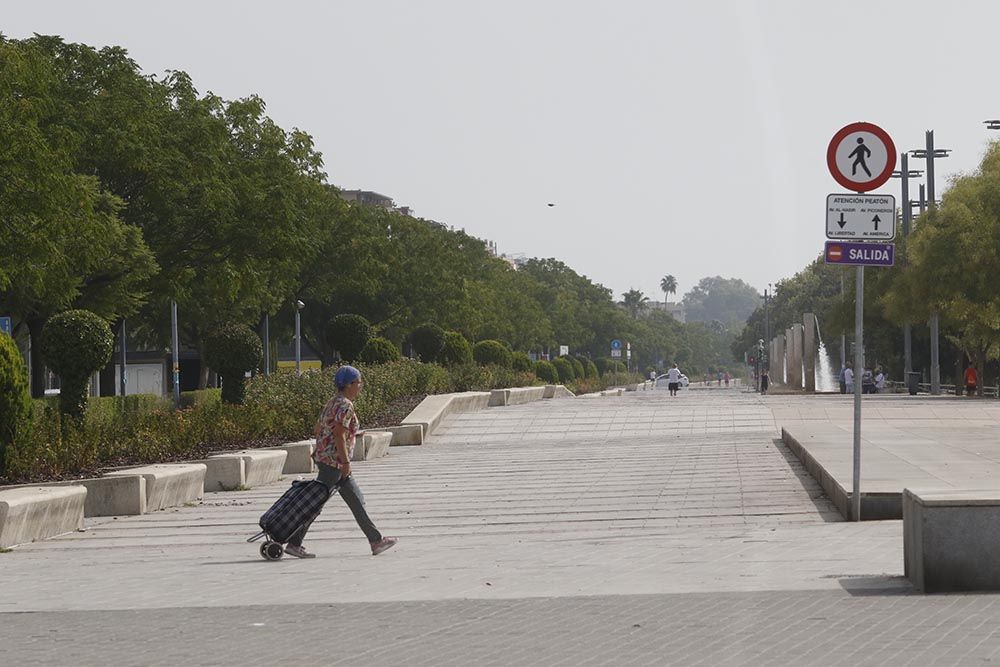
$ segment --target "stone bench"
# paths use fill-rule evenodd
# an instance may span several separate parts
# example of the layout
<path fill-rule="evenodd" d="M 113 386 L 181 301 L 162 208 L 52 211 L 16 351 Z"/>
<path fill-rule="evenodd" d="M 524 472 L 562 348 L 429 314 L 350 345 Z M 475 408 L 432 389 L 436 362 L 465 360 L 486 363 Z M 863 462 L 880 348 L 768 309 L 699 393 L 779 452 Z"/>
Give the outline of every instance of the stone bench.
<path fill-rule="evenodd" d="M 913 490 L 908 488 L 903 491 L 904 575 L 923 592 L 971 591 L 1000 590 L 1000 489 L 978 490 Z"/>
<path fill-rule="evenodd" d="M 462 392 L 428 396 L 400 423 L 405 426 L 420 425 L 423 442 L 436 429 L 443 418 L 453 413 L 471 412 L 487 408 L 491 397 L 491 392 Z"/>
<path fill-rule="evenodd" d="M 146 477 L 138 474 L 120 475 L 74 481 L 87 489 L 85 517 L 139 515 L 147 513 Z"/>
<path fill-rule="evenodd" d="M 546 385 L 544 388 L 543 399 L 559 398 L 568 398 L 575 397 L 575 394 L 563 385 Z"/>
<path fill-rule="evenodd" d="M 155 511 L 170 507 L 180 506 L 203 498 L 206 465 L 199 463 L 184 463 L 182 464 L 159 464 L 116 470 L 106 473 L 105 477 L 133 476 L 140 475 L 145 478 L 147 511 Z"/>
<path fill-rule="evenodd" d="M 539 386 L 537 387 L 524 387 L 492 390 L 489 403 L 489 407 L 495 407 L 524 404 L 535 401 L 542 400 L 545 396 L 546 386 Z"/>
<path fill-rule="evenodd" d="M 82 529 L 84 524 L 84 509 L 88 489 L 79 485 L 38 487 L 19 487 L 0 490 L 0 549 Z"/>
<path fill-rule="evenodd" d="M 388 454 L 389 447 L 393 438 L 393 433 L 385 430 L 380 430 L 376 431 L 367 431 L 357 436 L 353 454 L 352 461 L 365 461 L 383 457 Z"/>
<path fill-rule="evenodd" d="M 423 444 L 423 427 L 419 424 L 414 424 L 390 427 L 386 427 L 382 430 L 391 434 L 390 446 L 410 446 Z"/>
<path fill-rule="evenodd" d="M 212 455 L 202 462 L 206 467 L 204 491 L 226 491 L 251 488 L 277 481 L 283 473 L 287 452 L 282 449 L 256 449 L 254 450 L 243 450 Z"/>
<path fill-rule="evenodd" d="M 312 456 L 315 446 L 315 439 L 308 439 L 300 441 L 287 443 L 278 446 L 262 448 L 266 450 L 282 450 L 286 452 L 286 457 L 282 473 L 286 475 L 291 474 L 311 473 L 315 471 L 315 466 Z"/>

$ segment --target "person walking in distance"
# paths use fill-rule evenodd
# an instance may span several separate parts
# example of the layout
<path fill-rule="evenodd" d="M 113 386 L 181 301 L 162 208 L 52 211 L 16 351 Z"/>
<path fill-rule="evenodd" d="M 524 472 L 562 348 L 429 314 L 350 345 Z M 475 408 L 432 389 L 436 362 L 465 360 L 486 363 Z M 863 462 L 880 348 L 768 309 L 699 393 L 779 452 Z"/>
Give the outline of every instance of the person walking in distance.
<path fill-rule="evenodd" d="M 681 380 L 680 379 L 682 374 L 675 362 L 670 370 L 667 371 L 668 387 L 671 396 L 676 396 L 677 392 L 680 387 Z"/>
<path fill-rule="evenodd" d="M 966 392 L 967 396 L 973 396 L 976 394 L 978 387 L 978 374 L 974 364 L 970 363 L 967 368 L 964 374 L 964 380 L 966 388 Z"/>
<path fill-rule="evenodd" d="M 317 480 L 327 485 L 331 492 L 338 490 L 367 538 L 373 555 L 378 555 L 396 544 L 397 538 L 382 536 L 366 512 L 362 493 L 352 475 L 351 460 L 360 423 L 356 415 L 353 402 L 361 391 L 363 384 L 360 370 L 346 364 L 337 370 L 333 380 L 338 393 L 323 407 L 316 426 L 316 448 L 313 456 L 318 468 Z M 301 545 L 310 525 L 311 521 L 293 534 L 285 548 L 285 553 L 300 558 L 311 558 L 316 555 L 309 552 Z"/>
<path fill-rule="evenodd" d="M 766 368 L 761 371 L 760 380 L 760 392 L 762 395 L 766 395 L 768 390 L 769 384 L 769 374 Z"/>
<path fill-rule="evenodd" d="M 845 385 L 846 394 L 854 394 L 854 374 L 851 363 L 848 361 L 843 373 Z"/>

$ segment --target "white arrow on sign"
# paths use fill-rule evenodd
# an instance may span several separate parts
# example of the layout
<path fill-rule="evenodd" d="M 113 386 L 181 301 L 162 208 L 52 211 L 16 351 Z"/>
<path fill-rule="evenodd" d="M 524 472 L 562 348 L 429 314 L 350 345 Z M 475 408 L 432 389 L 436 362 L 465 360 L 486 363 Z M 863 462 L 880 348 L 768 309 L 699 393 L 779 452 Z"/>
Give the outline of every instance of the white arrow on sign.
<path fill-rule="evenodd" d="M 827 239 L 851 240 L 892 240 L 895 236 L 895 198 L 891 195 L 879 195 L 841 194 L 835 193 L 828 195 L 826 205 L 826 235 Z"/>

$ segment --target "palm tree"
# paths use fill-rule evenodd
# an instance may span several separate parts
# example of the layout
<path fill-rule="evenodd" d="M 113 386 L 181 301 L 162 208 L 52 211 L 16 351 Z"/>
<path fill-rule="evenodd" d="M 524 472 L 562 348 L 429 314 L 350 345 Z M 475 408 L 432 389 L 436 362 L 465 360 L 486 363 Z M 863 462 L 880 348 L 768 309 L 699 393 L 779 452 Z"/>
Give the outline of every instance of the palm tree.
<path fill-rule="evenodd" d="M 660 286 L 665 295 L 665 302 L 668 294 L 673 295 L 676 293 L 677 285 L 676 279 L 671 275 L 666 275 L 661 280 Z"/>
<path fill-rule="evenodd" d="M 623 295 L 623 299 L 622 304 L 633 318 L 637 318 L 639 314 L 643 309 L 645 303 L 649 299 L 640 290 L 631 289 Z"/>

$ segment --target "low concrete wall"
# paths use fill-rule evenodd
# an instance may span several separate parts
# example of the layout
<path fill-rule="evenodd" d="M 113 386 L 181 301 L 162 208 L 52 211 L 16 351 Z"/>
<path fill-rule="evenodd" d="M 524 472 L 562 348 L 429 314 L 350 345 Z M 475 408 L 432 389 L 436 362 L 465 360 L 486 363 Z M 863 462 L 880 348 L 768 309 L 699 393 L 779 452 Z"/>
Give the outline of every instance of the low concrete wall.
<path fill-rule="evenodd" d="M 980 591 L 1000 590 L 1000 525 L 1000 490 L 903 490 L 904 565 L 905 575 L 918 589 L 925 592 Z"/>
<path fill-rule="evenodd" d="M 142 475 L 124 475 L 81 480 L 76 483 L 85 487 L 87 491 L 84 511 L 86 517 L 140 515 L 147 512 L 146 481 Z"/>
<path fill-rule="evenodd" d="M 282 472 L 282 474 L 294 474 L 311 473 L 315 471 L 315 464 L 312 457 L 315 446 L 315 439 L 308 439 L 300 441 L 287 443 L 278 446 L 262 448 L 266 450 L 283 450 L 287 454 Z"/>
<path fill-rule="evenodd" d="M 204 493 L 204 484 L 206 465 L 194 463 L 160 464 L 118 470 L 107 473 L 106 477 L 119 476 L 142 475 L 146 481 L 147 510 L 151 512 L 169 507 L 179 506 L 202 498 Z"/>
<path fill-rule="evenodd" d="M 0 491 L 0 549 L 78 530 L 83 527 L 87 488 L 79 485 L 13 488 Z"/>
<path fill-rule="evenodd" d="M 491 396 L 491 392 L 463 392 L 457 393 L 427 396 L 400 424 L 405 425 L 420 425 L 422 432 L 422 437 L 424 441 L 437 427 L 443 418 L 451 414 L 476 411 L 488 407 Z"/>
<path fill-rule="evenodd" d="M 820 485 L 846 521 L 851 519 L 851 498 L 854 491 L 846 489 L 830 474 L 822 466 L 797 439 L 784 428 L 782 428 L 782 441 L 796 456 L 807 470 Z M 861 520 L 878 520 L 901 519 L 903 514 L 900 494 L 882 493 L 867 493 L 861 492 Z"/>

